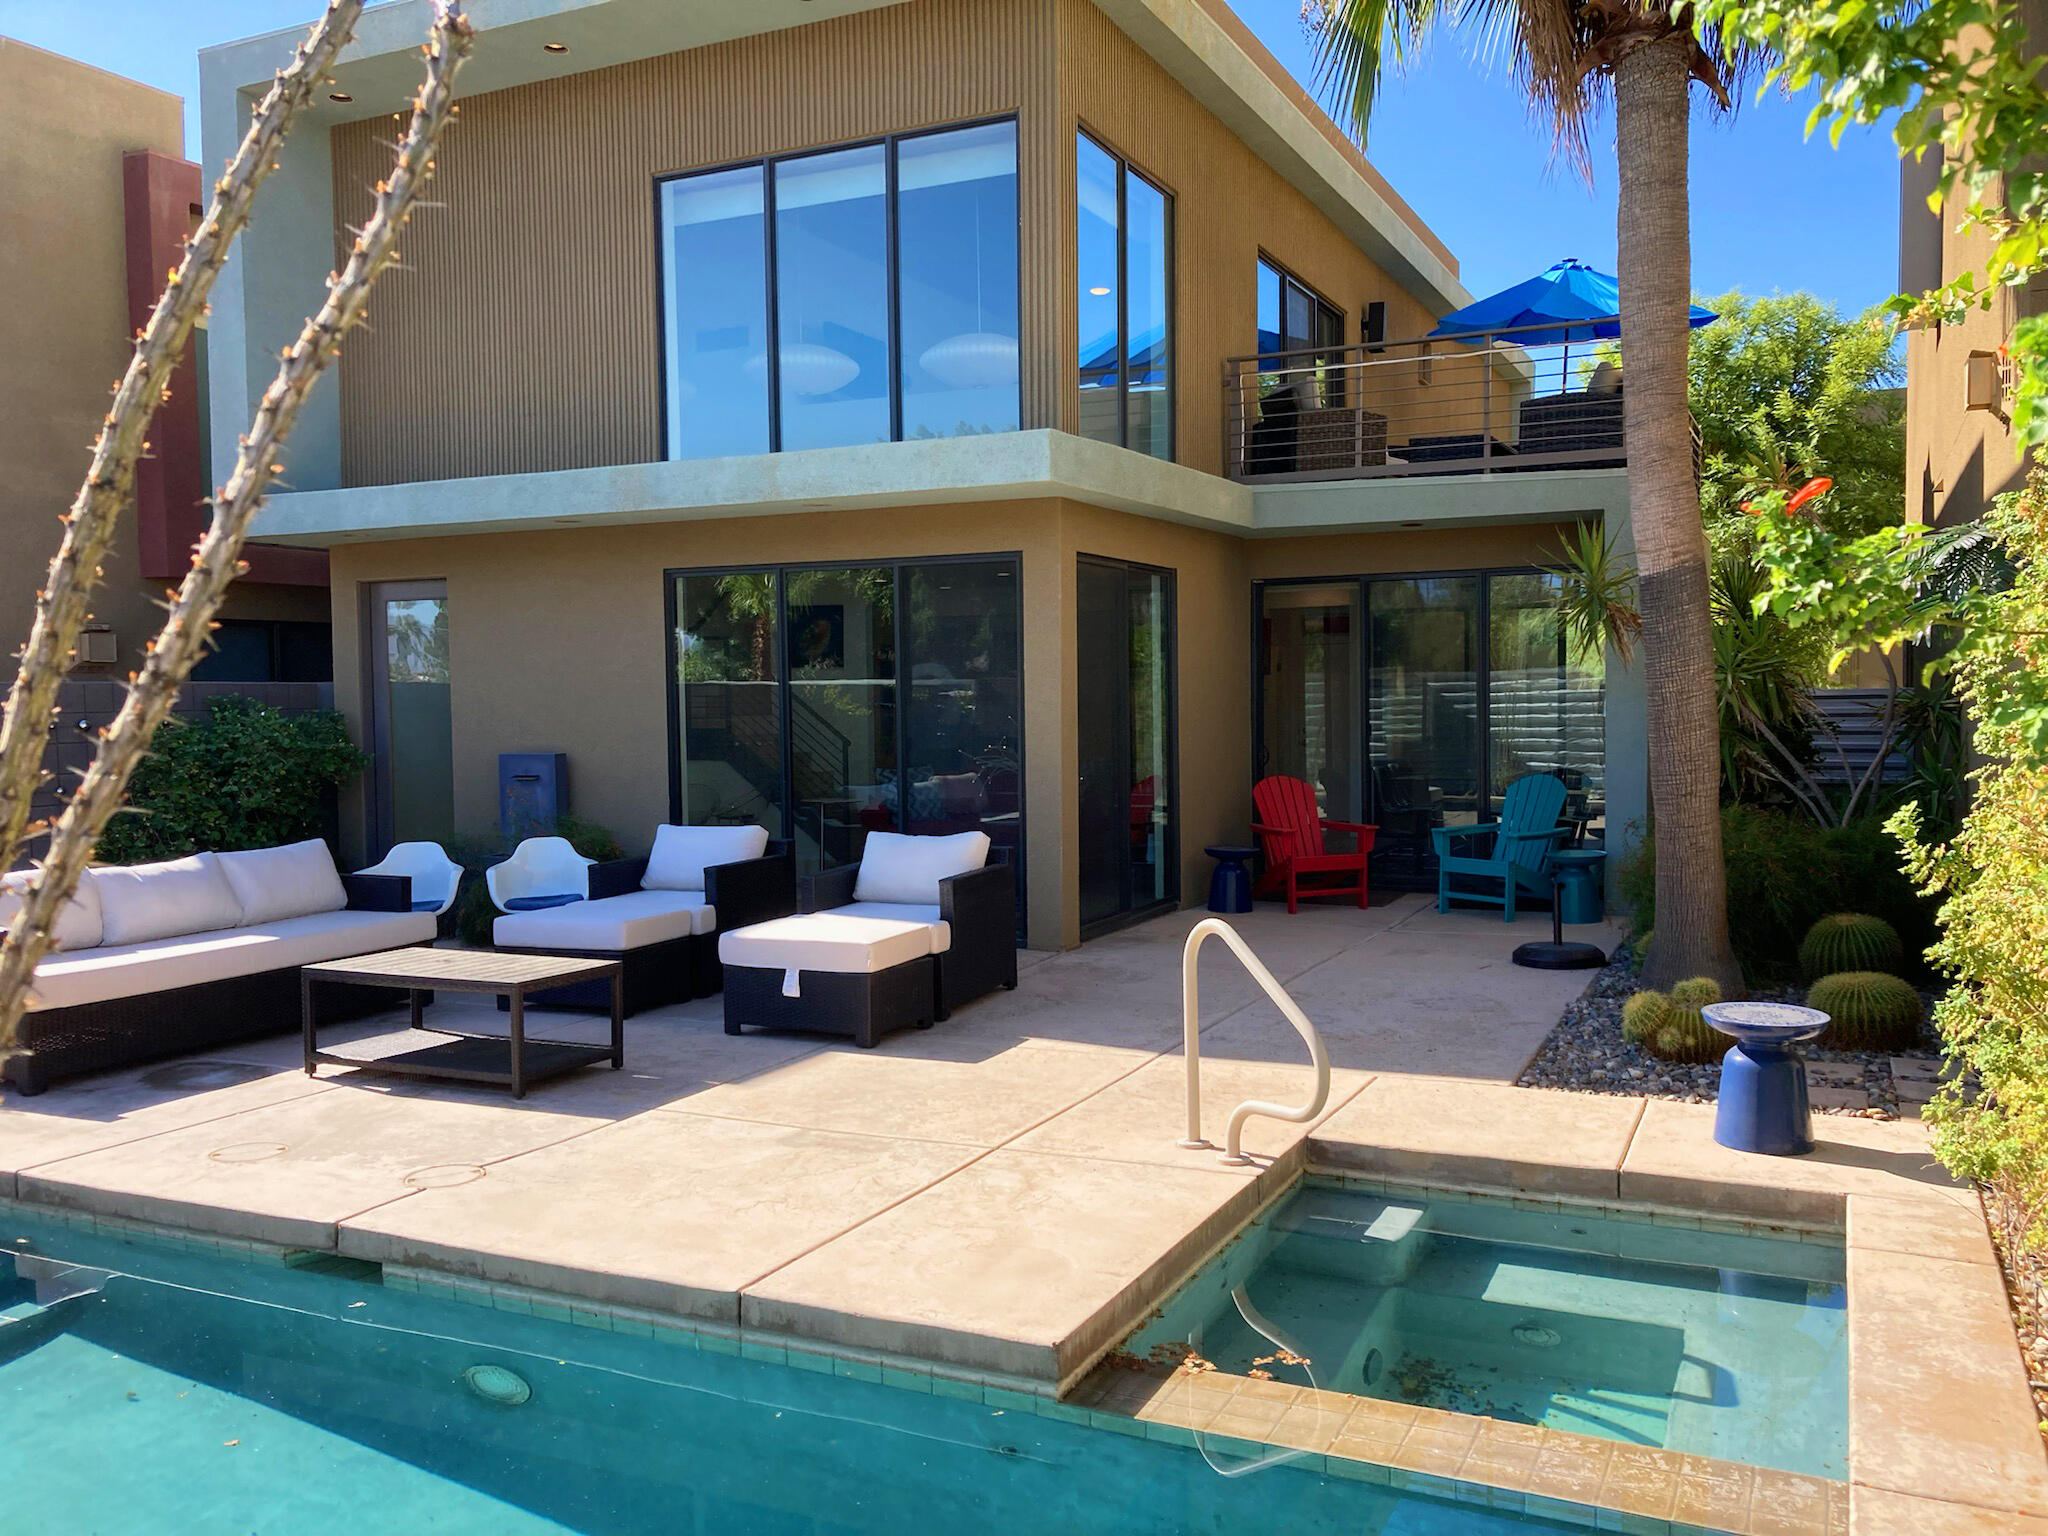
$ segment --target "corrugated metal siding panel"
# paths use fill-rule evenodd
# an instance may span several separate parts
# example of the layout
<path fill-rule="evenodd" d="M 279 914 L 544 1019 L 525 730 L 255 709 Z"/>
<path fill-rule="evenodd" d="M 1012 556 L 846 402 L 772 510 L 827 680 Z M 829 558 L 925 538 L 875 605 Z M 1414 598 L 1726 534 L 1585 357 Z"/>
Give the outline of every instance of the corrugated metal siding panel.
<path fill-rule="evenodd" d="M 1184 464 L 1217 473 L 1222 469 L 1222 385 L 1224 360 L 1256 351 L 1255 267 L 1261 248 L 1344 309 L 1347 338 L 1357 340 L 1361 305 L 1375 299 L 1387 302 L 1389 337 L 1422 336 L 1435 321 L 1323 214 L 1195 99 L 1089 0 L 1058 0 L 1059 112 L 1068 129 L 1086 127 L 1175 195 L 1175 313 L 1178 349 L 1176 457 Z M 1061 230 L 1060 356 L 1072 361 L 1074 234 Z M 1062 415 L 1067 431 L 1078 428 L 1078 391 L 1070 365 L 1062 382 Z M 1066 144 L 1063 187 L 1072 185 L 1072 144 Z"/>
<path fill-rule="evenodd" d="M 654 460 L 661 450 L 653 178 L 672 172 L 970 118 L 1016 113 L 1020 120 L 1025 425 L 1053 425 L 1066 381 L 1050 336 L 1064 205 L 1060 131 L 1054 121 L 1053 0 L 925 0 L 468 99 L 443 151 L 433 193 L 440 206 L 420 214 L 403 247 L 407 266 L 381 286 L 369 331 L 350 342 L 341 372 L 344 483 L 375 484 Z M 332 133 L 337 226 L 360 224 L 389 159 L 390 120 L 343 125 Z"/>

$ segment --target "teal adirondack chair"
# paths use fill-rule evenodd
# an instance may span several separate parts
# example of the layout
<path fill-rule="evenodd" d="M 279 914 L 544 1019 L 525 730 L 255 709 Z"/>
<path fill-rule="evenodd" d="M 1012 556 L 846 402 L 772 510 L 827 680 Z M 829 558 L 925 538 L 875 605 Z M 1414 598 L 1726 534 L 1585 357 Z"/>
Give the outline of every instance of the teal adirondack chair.
<path fill-rule="evenodd" d="M 1437 827 L 1430 829 L 1439 867 L 1438 910 L 1447 913 L 1453 900 L 1502 906 L 1504 921 L 1514 921 L 1518 888 L 1540 896 L 1552 893 L 1551 860 L 1560 842 L 1571 836 L 1571 829 L 1557 824 L 1568 793 L 1561 779 L 1549 774 L 1529 774 L 1507 786 L 1499 822 L 1468 826 Z M 1487 890 L 1451 889 L 1453 874 L 1500 882 L 1500 895 Z"/>

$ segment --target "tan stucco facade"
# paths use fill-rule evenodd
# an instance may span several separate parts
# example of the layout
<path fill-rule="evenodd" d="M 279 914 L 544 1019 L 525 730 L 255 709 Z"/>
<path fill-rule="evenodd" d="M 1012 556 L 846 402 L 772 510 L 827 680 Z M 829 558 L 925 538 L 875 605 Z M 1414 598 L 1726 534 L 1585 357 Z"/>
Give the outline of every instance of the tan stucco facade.
<path fill-rule="evenodd" d="M 2036 274 L 2026 285 L 1996 288 L 1986 308 L 1972 308 L 1960 323 L 1927 326 L 1908 332 L 1905 492 L 1907 520 L 1939 527 L 1976 519 L 1996 496 L 2019 488 L 2026 474 L 2005 403 L 1972 408 L 1968 380 L 1972 366 L 1994 369 L 2019 320 L 2048 311 L 2048 274 Z M 1939 155 L 1901 161 L 1900 287 L 1904 293 L 1932 290 L 1969 271 L 1981 272 L 1994 242 L 1985 230 L 1961 231 L 1964 198 L 1951 199 L 1937 213 L 1926 204 L 1937 184 Z M 2032 38 L 2048 37 L 2048 0 L 2022 0 L 2018 8 Z"/>
<path fill-rule="evenodd" d="M 5 208 L 6 234 L 0 241 L 0 291 L 8 302 L 0 376 L 0 646 L 10 657 L 28 633 L 36 596 L 62 533 L 58 520 L 77 492 L 112 391 L 132 355 L 128 264 L 132 238 L 124 196 L 124 155 L 144 150 L 175 159 L 182 154 L 183 114 L 179 97 L 6 38 L 0 38 L 0 208 Z M 136 509 L 130 505 L 106 561 L 93 621 L 113 630 L 118 658 L 109 664 L 78 663 L 77 677 L 125 677 L 163 621 L 160 605 L 170 582 L 141 575 Z M 230 590 L 223 618 L 324 622 L 328 595 L 318 584 L 260 585 L 244 582 Z"/>
<path fill-rule="evenodd" d="M 123 191 L 123 153 L 137 148 L 177 154 L 182 144 L 182 104 L 172 94 L 0 37 L 0 207 L 6 210 L 6 235 L 0 242 L 0 294 L 6 295 L 4 366 L 0 366 L 0 646 L 10 656 L 26 637 L 34 602 L 62 533 L 58 520 L 78 490 L 111 391 L 130 355 Z M 113 628 L 123 660 L 117 665 L 80 667 L 80 677 L 124 674 L 161 621 L 162 585 L 140 577 L 132 508 L 107 562 L 94 620 Z"/>

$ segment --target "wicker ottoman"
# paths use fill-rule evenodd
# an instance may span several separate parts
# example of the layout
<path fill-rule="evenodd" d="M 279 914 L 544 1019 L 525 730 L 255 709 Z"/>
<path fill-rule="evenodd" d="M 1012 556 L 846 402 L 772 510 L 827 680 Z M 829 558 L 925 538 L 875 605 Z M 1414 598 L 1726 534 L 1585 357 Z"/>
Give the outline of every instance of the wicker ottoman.
<path fill-rule="evenodd" d="M 729 1035 L 752 1027 L 849 1035 L 861 1047 L 873 1047 L 883 1034 L 904 1027 L 929 1028 L 935 1016 L 934 945 L 943 942 L 939 924 L 815 913 L 782 918 L 725 933 L 719 937 L 719 956 L 724 969 L 724 1026 Z"/>

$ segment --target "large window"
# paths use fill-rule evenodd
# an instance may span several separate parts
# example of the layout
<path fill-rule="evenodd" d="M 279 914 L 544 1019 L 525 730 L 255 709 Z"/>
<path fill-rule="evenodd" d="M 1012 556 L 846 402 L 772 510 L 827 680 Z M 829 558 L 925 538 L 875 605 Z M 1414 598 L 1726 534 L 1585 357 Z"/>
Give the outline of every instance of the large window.
<path fill-rule="evenodd" d="M 1169 459 L 1173 456 L 1172 197 L 1084 133 L 1077 139 L 1077 346 L 1081 435 Z"/>
<path fill-rule="evenodd" d="M 1373 877 L 1390 885 L 1431 885 L 1436 877 L 1431 829 L 1492 820 L 1508 784 L 1529 772 L 1556 773 L 1567 785 L 1567 812 L 1574 825 L 1601 836 L 1605 821 L 1604 658 L 1571 645 L 1556 608 L 1558 578 L 1542 572 L 1506 571 L 1263 584 L 1259 591 L 1261 684 L 1257 705 L 1258 772 L 1305 778 L 1328 816 L 1378 824 Z"/>
<path fill-rule="evenodd" d="M 1344 314 L 1264 256 L 1257 262 L 1257 315 L 1258 345 L 1264 373 L 1313 368 L 1317 398 L 1301 402 L 1304 407 L 1341 403 L 1342 381 L 1334 371 L 1344 344 Z M 1312 356 L 1278 356 L 1305 353 Z"/>
<path fill-rule="evenodd" d="M 672 815 L 685 823 L 756 823 L 794 842 L 799 868 L 807 872 L 856 861 L 871 831 L 941 834 L 982 829 L 1018 870 L 1021 915 L 1023 847 L 1020 565 L 1012 555 L 874 565 L 785 567 L 670 573 L 673 718 Z"/>
<path fill-rule="evenodd" d="M 667 179 L 660 187 L 668 457 L 692 458 L 1015 430 L 1021 423 L 1018 357 L 1018 233 L 1015 123 L 1003 121 L 879 141 Z"/>

